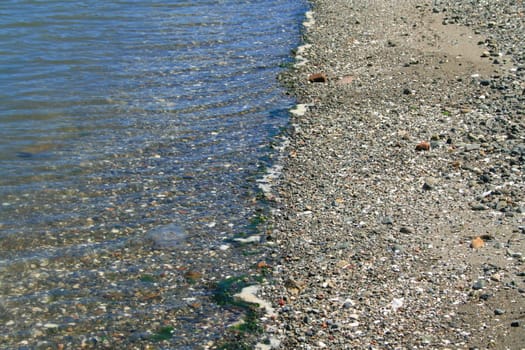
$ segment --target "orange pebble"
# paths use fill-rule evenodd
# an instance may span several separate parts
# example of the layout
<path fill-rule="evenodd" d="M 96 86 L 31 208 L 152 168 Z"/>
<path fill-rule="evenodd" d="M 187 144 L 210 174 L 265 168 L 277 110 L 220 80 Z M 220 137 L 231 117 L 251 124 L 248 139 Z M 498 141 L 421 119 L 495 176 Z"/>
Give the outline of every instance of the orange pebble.
<path fill-rule="evenodd" d="M 269 265 L 264 261 L 260 261 L 257 265 L 257 266 L 259 269 L 268 268 L 271 266 Z"/>
<path fill-rule="evenodd" d="M 474 238 L 471 243 L 471 248 L 476 249 L 482 248 L 484 245 L 484 241 L 481 237 L 477 236 L 479 237 Z"/>

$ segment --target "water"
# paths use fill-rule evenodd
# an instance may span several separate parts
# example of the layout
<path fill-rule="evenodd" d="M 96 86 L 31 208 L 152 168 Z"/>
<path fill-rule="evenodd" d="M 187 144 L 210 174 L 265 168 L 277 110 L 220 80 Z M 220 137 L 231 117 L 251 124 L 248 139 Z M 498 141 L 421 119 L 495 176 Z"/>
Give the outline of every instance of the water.
<path fill-rule="evenodd" d="M 214 283 L 226 277 L 253 273 L 249 266 L 256 261 L 261 248 L 236 245 L 231 239 L 256 233 L 264 208 L 257 198 L 256 180 L 271 162 L 271 143 L 288 121 L 288 110 L 292 104 L 275 79 L 299 41 L 300 23 L 306 9 L 305 1 L 206 1 L 124 1 L 5 0 L 0 3 L 0 257 L 0 347 L 34 346 L 38 342 L 117 346 L 121 342 L 151 342 L 151 335 L 165 324 L 175 330 L 167 343 L 179 348 L 218 340 L 225 331 L 224 325 L 238 316 L 236 311 L 224 309 L 210 302 Z"/>

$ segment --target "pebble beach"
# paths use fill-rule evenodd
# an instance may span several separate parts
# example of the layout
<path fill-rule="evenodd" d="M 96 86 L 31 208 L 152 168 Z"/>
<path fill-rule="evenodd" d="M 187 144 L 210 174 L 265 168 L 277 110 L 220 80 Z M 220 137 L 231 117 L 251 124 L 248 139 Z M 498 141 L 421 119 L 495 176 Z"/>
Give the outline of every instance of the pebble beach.
<path fill-rule="evenodd" d="M 525 146 L 525 85 L 524 4 L 520 1 L 380 1 L 312 0 L 312 11 L 306 14 L 303 45 L 297 49 L 295 65 L 279 78 L 299 102 L 293 111 L 288 144 L 283 153 L 281 176 L 267 195 L 273 200 L 273 212 L 268 227 L 268 251 L 266 259 L 273 274 L 258 294 L 273 304 L 276 314 L 263 319 L 265 334 L 257 348 L 308 349 L 520 349 L 525 347 L 525 189 L 524 168 Z"/>

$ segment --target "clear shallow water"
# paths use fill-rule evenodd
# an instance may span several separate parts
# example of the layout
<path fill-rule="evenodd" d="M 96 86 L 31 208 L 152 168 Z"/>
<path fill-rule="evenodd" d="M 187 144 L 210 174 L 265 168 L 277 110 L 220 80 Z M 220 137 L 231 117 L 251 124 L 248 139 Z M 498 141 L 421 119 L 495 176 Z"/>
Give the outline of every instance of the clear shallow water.
<path fill-rule="evenodd" d="M 121 322 L 95 310 L 68 310 L 73 304 L 104 305 L 120 317 L 128 314 L 142 320 L 138 333 L 153 330 L 161 320 L 188 332 L 173 344 L 216 338 L 213 331 L 197 332 L 224 312 L 207 302 L 209 282 L 241 272 L 255 257 L 247 258 L 246 249 L 228 243 L 231 238 L 251 232 L 250 223 L 260 213 L 255 180 L 270 162 L 272 139 L 288 121 L 287 109 L 293 104 L 279 87 L 275 76 L 290 57 L 290 50 L 298 44 L 301 19 L 305 11 L 304 1 L 62 1 L 13 0 L 0 2 L 0 196 L 0 308 L 1 314 L 0 339 L 5 344 L 33 344 L 34 339 L 59 339 L 69 326 L 73 343 L 97 336 L 96 322 L 119 329 Z M 137 295 L 139 290 L 155 287 L 162 297 L 151 311 Z M 166 231 L 173 231 L 174 240 L 164 247 L 155 240 L 156 232 L 166 238 Z M 197 300 L 202 308 L 187 310 L 185 300 Z M 51 338 L 44 327 L 47 322 L 58 325 Z M 187 271 L 198 271 L 199 282 L 188 281 Z M 154 276 L 154 284 L 144 286 L 144 276 Z M 116 290 L 127 298 L 107 298 Z M 172 311 L 172 321 L 164 314 Z"/>

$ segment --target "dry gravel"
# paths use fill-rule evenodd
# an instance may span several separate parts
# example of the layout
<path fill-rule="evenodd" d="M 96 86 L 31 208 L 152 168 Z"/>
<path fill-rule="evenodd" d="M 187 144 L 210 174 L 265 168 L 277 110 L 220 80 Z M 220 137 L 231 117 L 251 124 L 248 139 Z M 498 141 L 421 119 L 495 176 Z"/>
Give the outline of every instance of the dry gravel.
<path fill-rule="evenodd" d="M 305 29 L 305 47 L 298 49 L 297 65 L 281 77 L 297 97 L 305 113 L 294 113 L 288 146 L 284 153 L 282 178 L 274 188 L 275 206 L 268 237 L 274 246 L 267 258 L 273 269 L 273 282 L 264 286 L 262 296 L 274 303 L 279 316 L 265 321 L 266 337 L 280 340 L 282 349 L 415 349 L 419 348 L 518 349 L 525 347 L 525 187 L 524 176 L 525 138 L 525 84 L 524 7 L 521 1 L 374 1 L 314 0 L 312 20 Z M 325 72 L 328 82 L 310 83 L 309 74 Z"/>

